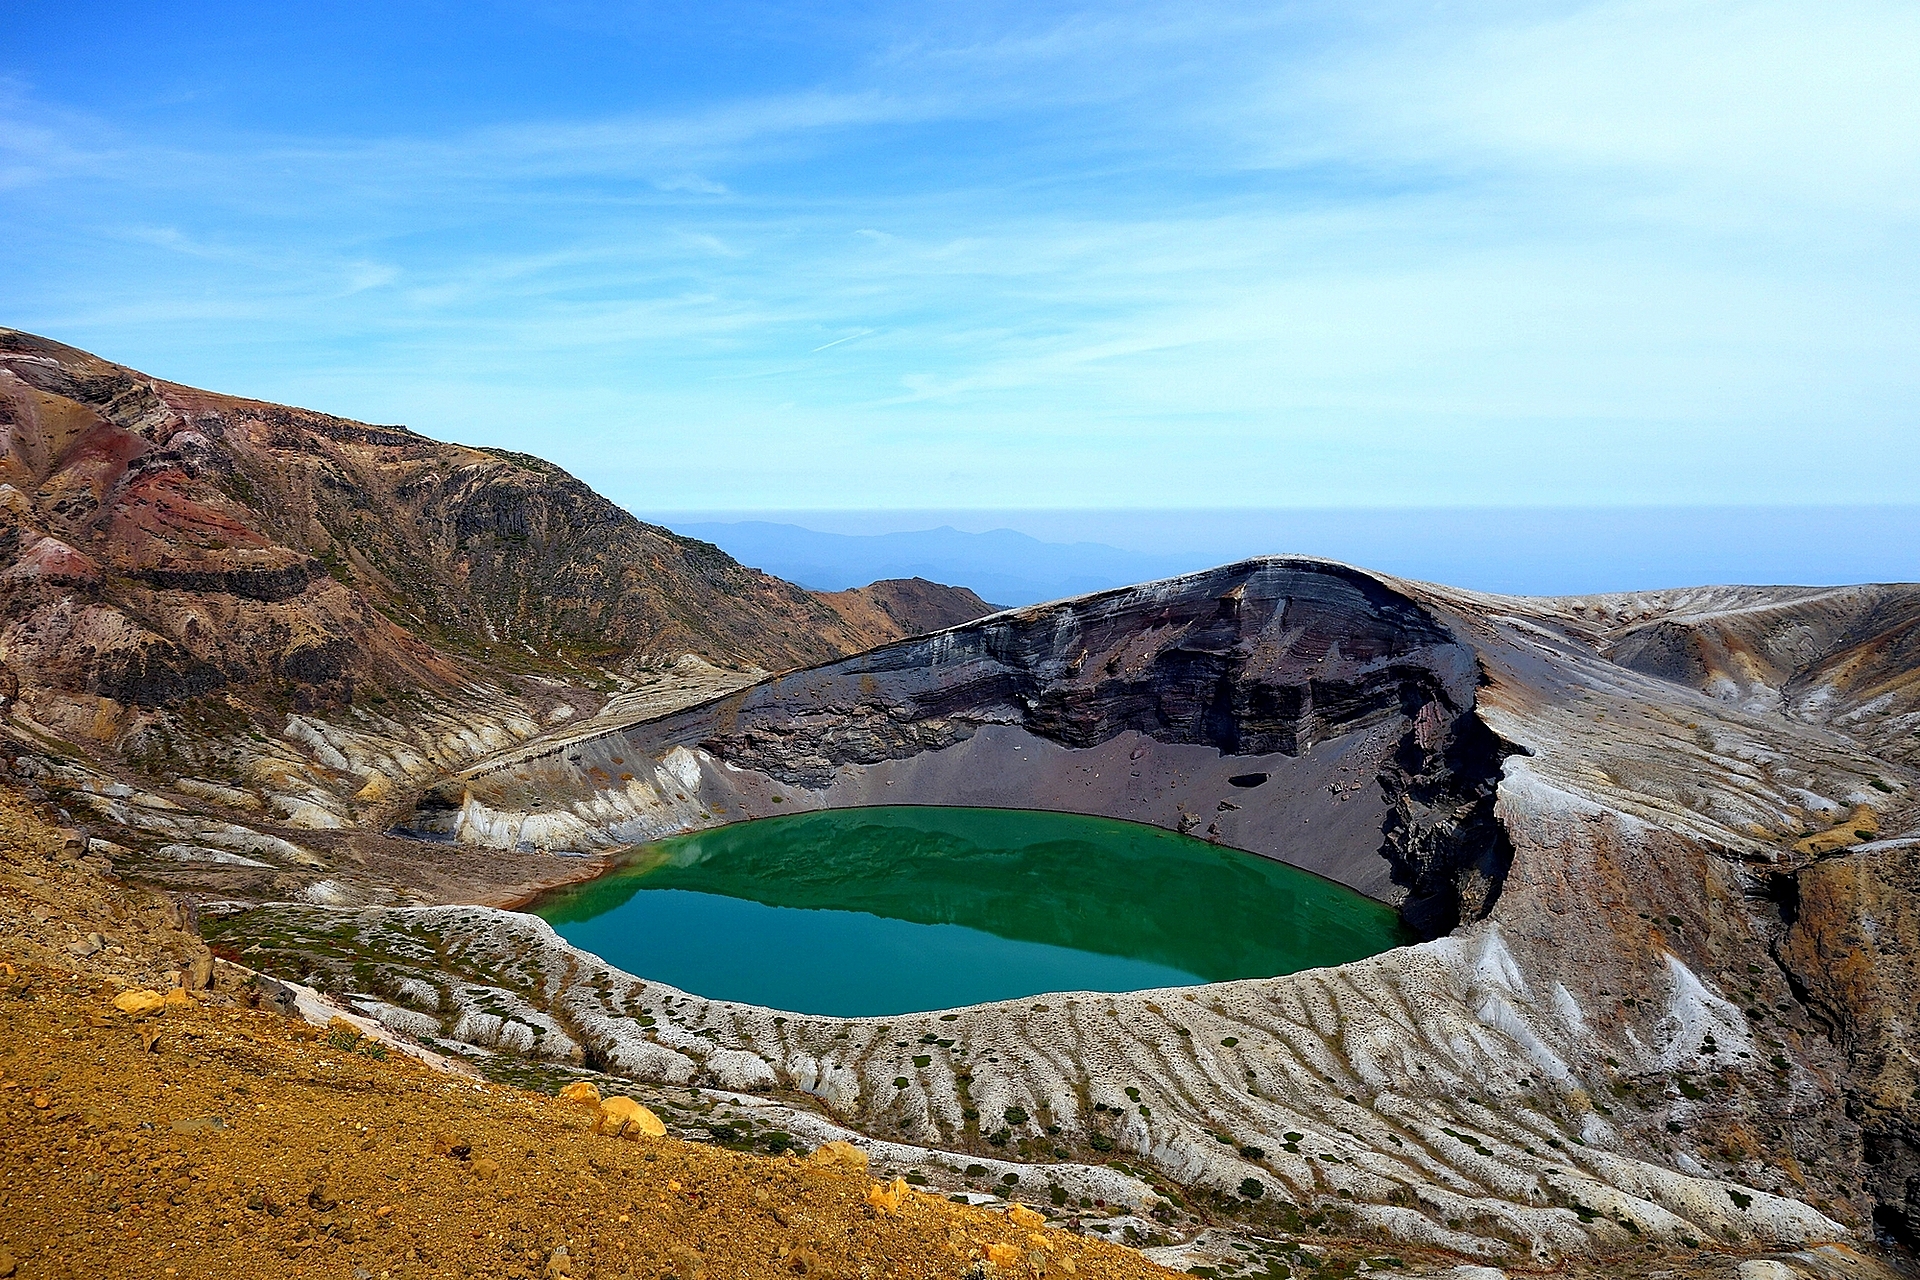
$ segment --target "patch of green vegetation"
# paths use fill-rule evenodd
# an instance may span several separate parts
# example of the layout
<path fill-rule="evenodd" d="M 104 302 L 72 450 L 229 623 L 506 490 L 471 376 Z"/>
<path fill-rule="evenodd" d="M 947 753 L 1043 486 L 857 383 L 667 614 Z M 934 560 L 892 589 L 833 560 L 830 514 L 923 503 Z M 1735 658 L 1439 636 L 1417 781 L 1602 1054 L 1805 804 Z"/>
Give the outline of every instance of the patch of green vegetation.
<path fill-rule="evenodd" d="M 358 1032 L 342 1027 L 338 1027 L 329 1032 L 326 1042 L 329 1047 L 342 1052 L 362 1055 L 377 1061 L 385 1061 L 389 1055 L 387 1047 L 379 1041 L 365 1037 Z"/>

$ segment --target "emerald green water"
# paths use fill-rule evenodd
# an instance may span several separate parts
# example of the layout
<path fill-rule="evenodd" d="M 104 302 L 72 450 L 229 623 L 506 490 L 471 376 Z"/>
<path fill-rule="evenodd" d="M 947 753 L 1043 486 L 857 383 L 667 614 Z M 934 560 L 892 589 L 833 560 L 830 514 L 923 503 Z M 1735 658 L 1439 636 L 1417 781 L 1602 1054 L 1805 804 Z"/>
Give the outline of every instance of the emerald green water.
<path fill-rule="evenodd" d="M 1331 882 L 1280 863 L 1151 827 L 1084 815 L 979 808 L 885 807 L 819 811 L 737 824 L 641 846 L 607 876 L 548 894 L 531 907 L 570 942 L 625 970 L 704 996 L 837 1017 L 887 1015 L 1070 990 L 1120 991 L 1281 974 L 1358 959 L 1409 942 L 1394 911 Z"/>

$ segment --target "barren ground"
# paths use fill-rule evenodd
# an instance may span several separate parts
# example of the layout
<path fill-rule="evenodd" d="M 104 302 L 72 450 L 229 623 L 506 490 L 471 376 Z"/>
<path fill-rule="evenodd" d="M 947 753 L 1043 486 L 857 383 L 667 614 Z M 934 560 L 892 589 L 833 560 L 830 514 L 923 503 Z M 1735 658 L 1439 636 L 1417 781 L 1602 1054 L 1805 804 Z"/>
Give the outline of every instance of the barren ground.
<path fill-rule="evenodd" d="M 410 1059 L 249 1004 L 238 972 L 224 967 L 201 996 L 141 1019 L 115 1009 L 114 996 L 192 970 L 205 951 L 153 894 L 113 882 L 63 848 L 60 835 L 10 794 L 0 799 L 0 1241 L 0 1277 L 66 1277 L 537 1277 L 958 1276 L 985 1259 L 988 1244 L 1010 1245 L 999 1272 L 1097 1278 L 1168 1275 L 1133 1251 L 910 1191 L 894 1214 L 867 1204 L 868 1174 L 815 1159 L 756 1157 L 672 1138 L 629 1140 L 593 1134 L 589 1111 L 545 1095 L 438 1073 Z M 109 948 L 81 957 L 67 945 L 97 931 Z"/>

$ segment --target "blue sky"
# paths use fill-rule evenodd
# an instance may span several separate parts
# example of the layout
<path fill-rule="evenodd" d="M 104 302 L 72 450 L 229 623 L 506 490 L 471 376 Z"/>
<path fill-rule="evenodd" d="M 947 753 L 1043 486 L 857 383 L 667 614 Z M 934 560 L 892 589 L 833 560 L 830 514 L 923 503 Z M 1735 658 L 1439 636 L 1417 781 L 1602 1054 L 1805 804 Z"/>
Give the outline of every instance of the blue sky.
<path fill-rule="evenodd" d="M 174 379 L 550 456 L 636 510 L 1920 502 L 1920 10 L 1908 3 L 1054 4 L 473 3 L 120 5 L 15 0 L 0 47 L 0 318 Z"/>

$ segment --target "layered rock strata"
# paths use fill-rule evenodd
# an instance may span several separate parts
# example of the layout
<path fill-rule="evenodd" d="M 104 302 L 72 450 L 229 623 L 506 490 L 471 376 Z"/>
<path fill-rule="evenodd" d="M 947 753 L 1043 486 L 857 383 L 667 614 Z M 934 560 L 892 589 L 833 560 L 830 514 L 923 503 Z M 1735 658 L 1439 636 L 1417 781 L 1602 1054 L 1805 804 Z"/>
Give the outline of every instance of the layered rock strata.
<path fill-rule="evenodd" d="M 825 659 L 988 611 L 971 592 L 925 583 L 883 584 L 827 598 L 740 565 L 714 547 L 641 522 L 554 465 L 528 456 L 436 442 L 401 427 L 380 426 L 173 385 L 34 335 L 0 329 L 0 694 L 57 737 L 132 763 L 161 766 L 169 749 L 233 737 L 249 723 L 276 728 L 285 712 L 334 716 L 357 704 L 402 717 L 412 696 L 450 696 L 482 684 L 513 697 L 520 676 L 559 685 L 573 710 L 684 654 L 752 674 Z"/>
<path fill-rule="evenodd" d="M 1046 1112 L 1081 1142 L 1097 1132 L 1183 1179 L 1229 1188 L 1263 1170 L 1303 1203 L 1335 1203 L 1386 1230 L 1506 1257 L 1621 1247 L 1633 1238 L 1784 1240 L 1794 1232 L 1723 1218 L 1718 1205 L 1766 1205 L 1812 1237 L 1911 1233 L 1911 1090 L 1901 1011 L 1914 988 L 1906 875 L 1916 776 L 1889 742 L 1905 686 L 1896 672 L 1913 588 L 1867 588 L 1853 597 L 1863 616 L 1815 627 L 1798 660 L 1742 684 L 1650 674 L 1645 634 L 1680 615 L 1701 634 L 1751 625 L 1765 591 L 1524 601 L 1404 583 L 1318 562 L 1266 559 L 1160 584 L 1008 613 L 754 686 L 703 706 L 568 743 L 515 749 L 438 787 L 413 821 L 474 844 L 552 841 L 588 847 L 800 807 L 874 802 L 1008 804 L 1098 812 L 1169 826 L 1314 868 L 1401 906 L 1438 941 L 1319 974 L 1132 997 L 1078 996 L 955 1012 L 992 1046 L 967 1051 L 968 1082 L 937 1064 L 896 1088 L 881 1044 L 805 1046 L 806 1067 L 756 1013 L 702 1002 L 703 1051 L 652 1028 L 630 1069 L 714 1073 L 703 1047 L 752 1055 L 764 1080 L 817 1091 L 826 1105 L 879 1130 L 901 1117 L 963 1142 L 968 1098 Z M 1848 597 L 1785 590 L 1763 630 L 1777 654 L 1801 607 L 1830 614 Z M 1577 1174 L 1610 1186 L 1608 1208 L 1554 1180 Z M 1421 1117 L 1415 1155 L 1397 1125 Z"/>

